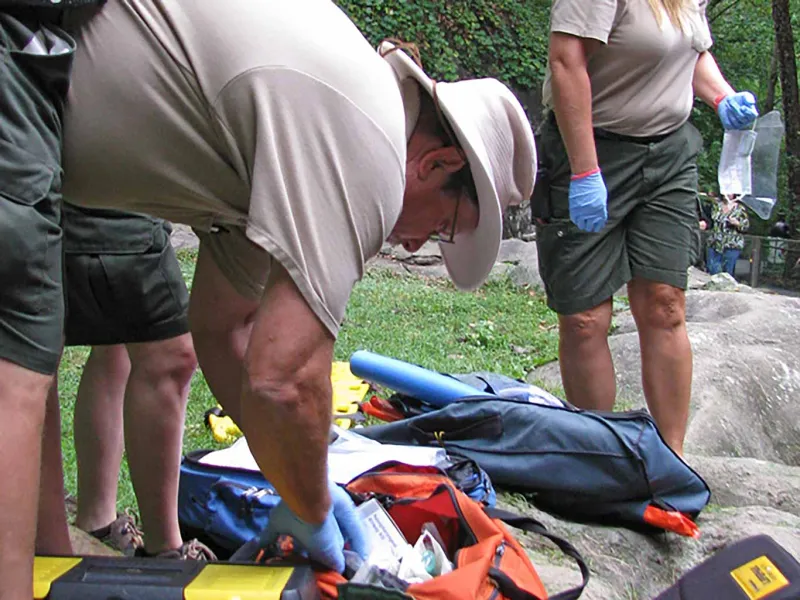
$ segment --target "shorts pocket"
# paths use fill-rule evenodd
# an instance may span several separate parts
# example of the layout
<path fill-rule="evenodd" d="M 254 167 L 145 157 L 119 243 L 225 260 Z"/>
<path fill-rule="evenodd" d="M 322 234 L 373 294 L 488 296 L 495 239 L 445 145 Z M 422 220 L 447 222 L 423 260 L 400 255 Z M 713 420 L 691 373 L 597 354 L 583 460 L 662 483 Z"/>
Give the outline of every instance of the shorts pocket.
<path fill-rule="evenodd" d="M 54 168 L 44 164 L 36 157 L 23 149 L 4 140 L 0 139 L 0 195 L 19 204 L 34 206 L 42 200 L 47 197 L 53 185 L 56 173 Z"/>

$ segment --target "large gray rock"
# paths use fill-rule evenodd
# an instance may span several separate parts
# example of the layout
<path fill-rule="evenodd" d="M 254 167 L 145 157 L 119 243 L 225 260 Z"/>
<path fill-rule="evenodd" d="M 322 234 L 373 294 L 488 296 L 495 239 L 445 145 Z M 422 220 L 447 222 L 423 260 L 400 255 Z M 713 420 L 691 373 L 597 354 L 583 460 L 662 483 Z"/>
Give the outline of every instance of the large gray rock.
<path fill-rule="evenodd" d="M 686 452 L 712 456 L 748 457 L 791 465 L 800 465 L 800 364 L 800 300 L 773 294 L 691 291 L 687 295 L 687 324 L 694 355 L 694 372 L 692 388 L 692 412 L 686 440 Z M 622 408 L 644 407 L 638 337 L 629 314 L 617 316 L 617 327 L 609 339 L 616 370 L 619 403 Z M 535 370 L 529 377 L 553 385 L 561 385 L 557 364 L 551 363 Z"/>
<path fill-rule="evenodd" d="M 512 281 L 517 285 L 543 290 L 543 283 L 539 272 L 537 247 L 534 241 L 524 241 L 520 239 L 508 239 L 503 241 L 501 245 L 496 268 L 502 265 L 506 266 L 506 272 Z"/>
<path fill-rule="evenodd" d="M 598 591 L 587 594 L 586 598 L 652 598 L 673 583 L 682 574 L 730 543 L 760 533 L 768 534 L 800 560 L 800 366 L 800 299 L 764 293 L 736 284 L 735 291 L 706 291 L 730 283 L 725 279 L 693 275 L 687 295 L 687 325 L 694 355 L 691 416 L 686 441 L 687 460 L 708 482 L 713 499 L 698 521 L 703 536 L 696 541 L 669 534 L 649 537 L 625 530 L 564 522 L 528 506 L 523 510 L 545 522 L 551 529 L 569 539 L 589 558 Z M 613 332 L 609 340 L 615 364 L 618 389 L 618 410 L 644 407 L 638 337 L 629 311 L 615 315 Z M 543 564 L 543 577 L 552 577 L 550 591 L 557 591 L 567 582 L 576 583 L 577 573 L 563 580 L 563 561 L 552 561 L 553 551 L 540 541 L 531 541 L 532 556 Z M 527 378 L 560 387 L 561 383 L 557 362 L 535 369 Z"/>

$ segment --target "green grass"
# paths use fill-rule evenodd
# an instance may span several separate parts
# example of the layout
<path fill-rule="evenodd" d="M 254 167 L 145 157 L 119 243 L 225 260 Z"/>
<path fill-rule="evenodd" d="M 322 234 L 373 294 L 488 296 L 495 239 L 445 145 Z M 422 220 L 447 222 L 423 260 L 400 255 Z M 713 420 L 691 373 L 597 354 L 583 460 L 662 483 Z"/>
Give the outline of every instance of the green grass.
<path fill-rule="evenodd" d="M 492 371 L 514 377 L 523 377 L 535 366 L 555 359 L 557 354 L 556 317 L 547 308 L 542 295 L 515 286 L 505 279 L 491 281 L 475 293 L 460 293 L 448 282 L 373 270 L 354 289 L 335 350 L 336 360 L 346 360 L 354 350 L 365 349 L 441 371 L 454 373 L 481 370 Z M 59 375 L 62 415 L 62 443 L 67 492 L 75 494 L 76 490 L 76 464 L 72 436 L 72 421 L 75 397 L 83 365 L 88 355 L 88 348 L 76 347 L 65 351 Z M 203 425 L 203 412 L 216 404 L 200 372 L 193 378 L 188 406 L 184 442 L 184 451 L 218 447 Z M 118 502 L 120 510 L 136 506 L 126 464 L 122 466 Z M 178 255 L 184 277 L 191 282 L 196 252 L 183 250 Z"/>

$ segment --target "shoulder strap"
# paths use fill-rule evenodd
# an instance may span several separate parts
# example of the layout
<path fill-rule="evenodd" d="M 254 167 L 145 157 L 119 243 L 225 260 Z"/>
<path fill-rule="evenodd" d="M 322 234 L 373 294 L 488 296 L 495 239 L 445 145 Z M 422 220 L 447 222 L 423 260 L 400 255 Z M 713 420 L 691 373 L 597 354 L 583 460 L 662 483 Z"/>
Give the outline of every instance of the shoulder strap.
<path fill-rule="evenodd" d="M 579 567 L 583 582 L 578 586 L 569 589 L 549 597 L 549 600 L 576 600 L 580 597 L 590 578 L 590 571 L 584 559 L 575 547 L 568 541 L 549 532 L 543 524 L 532 518 L 501 509 L 488 507 L 484 509 L 489 517 L 498 519 L 513 527 L 545 537 L 554 543 L 566 555 L 575 560 Z M 503 595 L 512 600 L 538 600 L 532 595 L 518 587 L 509 576 L 496 569 L 491 569 L 490 573 L 497 583 Z"/>

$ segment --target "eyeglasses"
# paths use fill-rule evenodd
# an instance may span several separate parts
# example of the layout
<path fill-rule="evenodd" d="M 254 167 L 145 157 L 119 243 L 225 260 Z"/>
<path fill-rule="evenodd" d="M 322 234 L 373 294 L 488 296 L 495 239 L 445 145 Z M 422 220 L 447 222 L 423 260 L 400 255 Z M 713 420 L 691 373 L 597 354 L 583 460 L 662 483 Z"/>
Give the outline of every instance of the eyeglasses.
<path fill-rule="evenodd" d="M 455 209 L 454 212 L 449 233 L 435 232 L 429 236 L 429 240 L 441 243 L 453 244 L 455 235 L 459 208 L 462 194 L 459 193 L 456 199 Z"/>
<path fill-rule="evenodd" d="M 454 244 L 458 215 L 461 199 L 464 194 L 477 205 L 477 194 L 469 167 L 469 162 L 451 127 L 441 111 L 437 93 L 437 82 L 433 81 L 432 98 L 437 117 L 451 144 L 458 152 L 466 167 L 454 175 L 459 186 L 454 186 L 457 191 L 455 208 L 449 233 L 435 232 L 429 236 L 429 240 L 443 243 Z"/>

